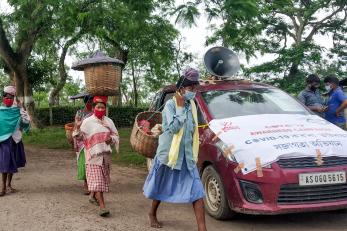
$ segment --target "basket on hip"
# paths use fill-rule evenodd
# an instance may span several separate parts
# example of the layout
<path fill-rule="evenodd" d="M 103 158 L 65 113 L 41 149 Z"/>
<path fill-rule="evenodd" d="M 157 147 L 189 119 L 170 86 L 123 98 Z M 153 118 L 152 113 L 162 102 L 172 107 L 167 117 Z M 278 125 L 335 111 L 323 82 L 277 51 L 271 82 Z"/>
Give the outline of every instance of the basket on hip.
<path fill-rule="evenodd" d="M 86 87 L 88 92 L 93 95 L 105 95 L 110 96 L 119 94 L 119 90 L 120 86 L 122 71 L 121 66 L 112 64 L 100 64 L 98 65 L 92 65 L 85 67 L 84 71 Z"/>
<path fill-rule="evenodd" d="M 131 147 L 132 145 L 133 150 L 144 156 L 149 158 L 153 158 L 155 156 L 158 145 L 158 135 L 155 135 L 149 134 L 143 131 L 139 125 L 140 120 L 148 120 L 150 124 L 150 128 L 152 128 L 157 124 L 161 124 L 162 122 L 162 117 L 161 112 L 158 112 L 148 111 L 146 112 L 142 112 L 140 113 L 136 116 L 133 128 L 130 139 Z"/>
<path fill-rule="evenodd" d="M 64 127 L 65 129 L 66 135 L 67 141 L 68 139 L 69 144 L 73 145 L 74 141 L 73 142 L 73 137 L 72 135 L 74 127 L 74 123 L 67 123 L 67 125 L 66 123 Z"/>

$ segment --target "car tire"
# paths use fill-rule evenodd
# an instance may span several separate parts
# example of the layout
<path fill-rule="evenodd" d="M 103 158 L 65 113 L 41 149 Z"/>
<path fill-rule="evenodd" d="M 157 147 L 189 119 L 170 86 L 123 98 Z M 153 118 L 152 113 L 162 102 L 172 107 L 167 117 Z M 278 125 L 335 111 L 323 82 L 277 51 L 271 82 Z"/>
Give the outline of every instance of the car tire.
<path fill-rule="evenodd" d="M 147 159 L 146 163 L 148 172 L 150 171 L 153 163 L 153 159 L 151 158 L 147 158 Z"/>
<path fill-rule="evenodd" d="M 205 209 L 209 215 L 219 220 L 223 220 L 230 219 L 237 214 L 229 208 L 228 202 L 226 196 L 225 190 L 219 175 L 215 169 L 210 165 L 205 168 L 202 175 L 202 181 L 205 191 L 206 195 L 204 198 Z"/>

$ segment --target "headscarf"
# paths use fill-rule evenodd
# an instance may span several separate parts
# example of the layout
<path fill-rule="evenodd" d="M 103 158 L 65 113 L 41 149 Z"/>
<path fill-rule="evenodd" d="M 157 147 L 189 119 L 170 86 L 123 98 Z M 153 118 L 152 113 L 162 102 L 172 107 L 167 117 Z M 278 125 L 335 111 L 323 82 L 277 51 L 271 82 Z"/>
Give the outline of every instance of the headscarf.
<path fill-rule="evenodd" d="M 94 96 L 93 99 L 93 104 L 102 103 L 106 105 L 108 98 L 108 96 Z"/>
<path fill-rule="evenodd" d="M 4 93 L 10 94 L 14 96 L 16 94 L 16 90 L 14 86 L 8 86 L 4 87 Z"/>
<path fill-rule="evenodd" d="M 176 84 L 176 88 L 185 87 L 193 85 L 195 85 L 199 84 L 199 80 L 200 74 L 199 76 L 199 71 L 193 68 L 189 67 L 183 71 L 183 72 L 181 76 Z"/>

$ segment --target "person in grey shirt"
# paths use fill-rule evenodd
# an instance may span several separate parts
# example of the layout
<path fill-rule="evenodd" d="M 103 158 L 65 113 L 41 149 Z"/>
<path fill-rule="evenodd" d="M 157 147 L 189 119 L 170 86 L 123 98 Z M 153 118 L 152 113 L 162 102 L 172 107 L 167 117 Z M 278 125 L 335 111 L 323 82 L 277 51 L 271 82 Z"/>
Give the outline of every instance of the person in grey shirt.
<path fill-rule="evenodd" d="M 325 112 L 327 108 L 324 104 L 323 100 L 320 93 L 318 89 L 320 85 L 320 80 L 318 76 L 314 74 L 309 74 L 306 80 L 307 84 L 307 86 L 304 90 L 299 93 L 298 98 L 298 99 L 312 111 L 318 115 L 322 117 L 324 117 L 324 112 Z"/>

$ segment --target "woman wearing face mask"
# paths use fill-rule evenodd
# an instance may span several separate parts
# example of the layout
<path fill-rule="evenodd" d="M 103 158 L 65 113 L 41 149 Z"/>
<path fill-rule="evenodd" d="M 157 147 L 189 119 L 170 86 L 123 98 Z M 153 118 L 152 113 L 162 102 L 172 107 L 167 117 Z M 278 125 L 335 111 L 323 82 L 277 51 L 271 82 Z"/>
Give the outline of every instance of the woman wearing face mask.
<path fill-rule="evenodd" d="M 17 172 L 17 168 L 25 166 L 26 161 L 23 144 L 21 140 L 22 136 L 22 129 L 27 130 L 29 126 L 30 119 L 26 111 L 19 107 L 18 106 L 15 101 L 15 87 L 11 86 L 8 86 L 4 88 L 2 103 L 0 107 L 0 122 L 1 126 L 0 135 L 0 171 L 2 174 L 2 187 L 0 192 L 0 196 L 4 196 L 8 192 L 15 192 L 11 185 L 12 181 L 13 174 Z"/>
<path fill-rule="evenodd" d="M 103 193 L 109 191 L 110 177 L 111 153 L 112 152 L 111 145 L 115 145 L 116 151 L 118 151 L 119 137 L 117 130 L 112 120 L 106 116 L 105 117 L 106 111 L 107 96 L 94 96 L 93 101 L 93 115 L 83 120 L 80 128 L 84 138 L 86 161 L 86 175 L 88 186 L 88 190 L 91 191 L 91 195 L 90 202 L 100 205 L 100 209 L 98 213 L 101 216 L 107 216 L 110 212 L 106 209 L 104 199 Z"/>
<path fill-rule="evenodd" d="M 92 109 L 92 105 L 93 97 L 88 95 L 84 97 L 83 101 L 84 101 L 85 105 L 84 109 L 77 111 L 76 115 L 75 116 L 75 125 L 73 133 L 74 142 L 74 146 L 76 154 L 77 160 L 77 179 L 79 180 L 83 180 L 84 182 L 84 188 L 85 192 L 84 193 L 85 195 L 89 195 L 90 193 L 88 189 L 87 180 L 86 181 L 85 159 L 84 142 L 82 134 L 80 132 L 80 127 L 82 123 L 83 120 L 87 118 L 93 114 Z"/>
<path fill-rule="evenodd" d="M 157 210 L 161 202 L 182 203 L 192 203 L 199 231 L 206 231 L 203 203 L 204 191 L 196 164 L 198 156 L 199 140 L 197 116 L 197 109 L 194 100 L 196 87 L 199 83 L 199 75 L 198 71 L 192 68 L 188 68 L 180 78 L 176 85 L 178 90 L 173 99 L 167 101 L 162 114 L 163 119 L 162 126 L 163 133 L 159 136 L 159 143 L 153 165 L 144 185 L 144 195 L 148 198 L 152 200 L 152 205 L 149 213 L 150 225 L 155 228 L 161 228 L 162 224 L 157 220 Z"/>

